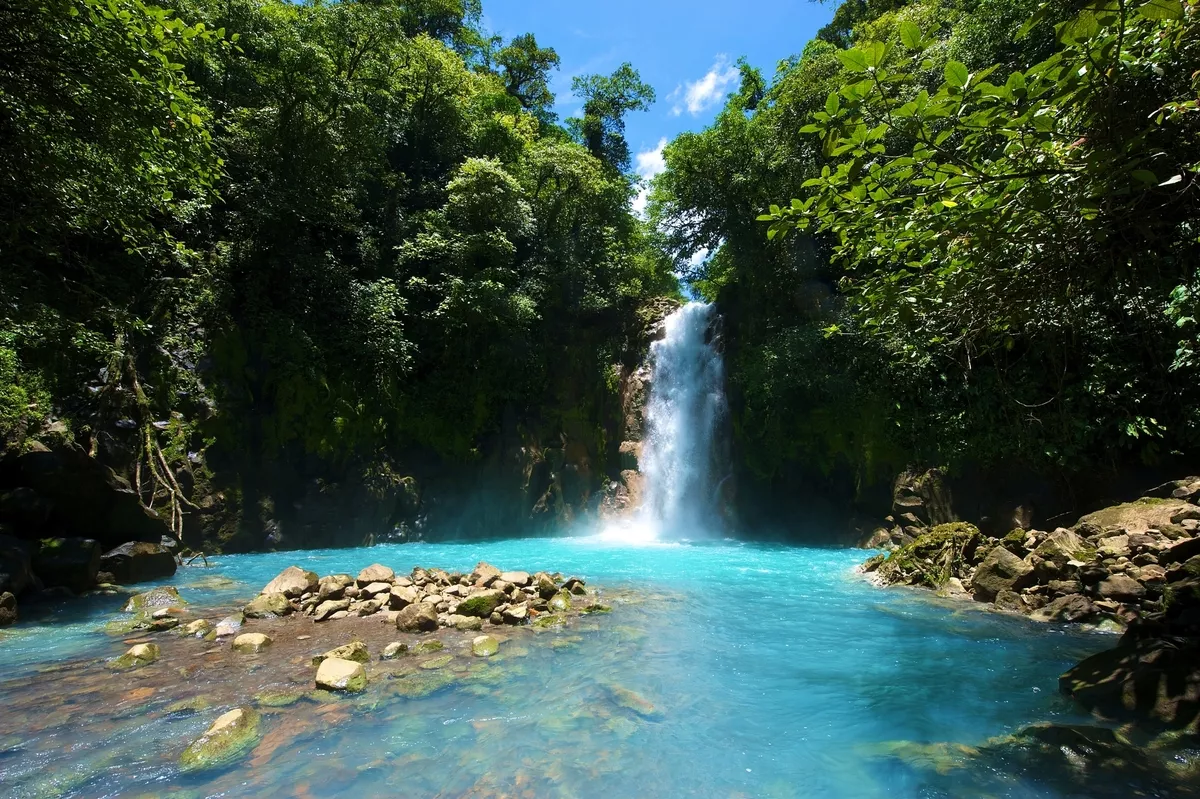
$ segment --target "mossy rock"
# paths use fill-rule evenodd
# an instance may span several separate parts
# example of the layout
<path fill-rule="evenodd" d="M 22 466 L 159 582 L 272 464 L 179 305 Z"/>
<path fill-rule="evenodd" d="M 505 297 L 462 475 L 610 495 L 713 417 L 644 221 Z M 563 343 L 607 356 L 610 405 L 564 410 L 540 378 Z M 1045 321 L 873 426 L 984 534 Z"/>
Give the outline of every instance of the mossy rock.
<path fill-rule="evenodd" d="M 104 628 L 104 632 L 113 636 L 126 636 L 132 633 L 150 630 L 153 620 L 148 613 L 137 613 L 132 618 L 115 619 L 107 623 Z"/>
<path fill-rule="evenodd" d="M 585 614 L 608 614 L 612 612 L 612 607 L 610 606 L 598 603 L 593 603 L 584 607 L 581 612 Z"/>
<path fill-rule="evenodd" d="M 410 649 L 413 654 L 421 654 L 444 650 L 444 643 L 440 640 L 428 640 L 417 644 Z"/>
<path fill-rule="evenodd" d="M 415 672 L 393 682 L 390 689 L 397 695 L 405 698 L 416 699 L 427 697 L 456 683 L 458 679 L 451 671 L 443 669 Z"/>
<path fill-rule="evenodd" d="M 124 608 L 125 612 L 146 613 L 158 608 L 179 607 L 189 604 L 182 598 L 174 587 L 167 586 L 152 589 L 142 593 L 136 594 L 129 599 Z"/>
<path fill-rule="evenodd" d="M 259 693 L 253 698 L 260 707 L 275 708 L 287 707 L 298 703 L 306 698 L 306 692 L 273 690 Z"/>
<path fill-rule="evenodd" d="M 190 716 L 207 710 L 212 707 L 212 702 L 207 696 L 198 696 L 180 700 L 168 705 L 164 710 L 165 713 L 174 716 Z"/>
<path fill-rule="evenodd" d="M 420 669 L 429 670 L 441 669 L 453 662 L 454 656 L 450 654 L 438 656 L 419 664 Z"/>
<path fill-rule="evenodd" d="M 119 671 L 135 669 L 148 665 L 157 661 L 160 655 L 160 650 L 158 645 L 151 643 L 134 645 L 124 654 L 108 663 L 110 669 Z"/>
<path fill-rule="evenodd" d="M 260 737 L 260 717 L 256 710 L 248 708 L 235 708 L 217 719 L 202 736 L 186 748 L 180 757 L 180 764 L 185 773 L 204 770 L 233 763 L 250 751 L 257 743 Z"/>
<path fill-rule="evenodd" d="M 977 527 L 966 522 L 954 522 L 937 526 L 920 535 L 916 540 L 895 550 L 876 572 L 885 584 L 917 585 L 935 589 L 942 588 L 951 577 L 962 577 L 973 562 L 983 539 Z"/>
<path fill-rule="evenodd" d="M 549 614 L 540 616 L 534 620 L 531 626 L 535 631 L 540 631 L 559 628 L 565 626 L 566 622 L 565 616 L 558 614 Z"/>
<path fill-rule="evenodd" d="M 473 639 L 471 647 L 473 655 L 479 657 L 490 657 L 497 654 L 499 650 L 499 643 L 497 639 L 489 635 L 482 635 Z"/>
<path fill-rule="evenodd" d="M 1108 507 L 1081 517 L 1075 527 L 1076 531 L 1081 528 L 1104 530 L 1111 528 L 1121 528 L 1133 533 L 1141 533 L 1150 528 L 1161 529 L 1172 526 L 1171 519 L 1175 514 L 1194 507 L 1184 500 L 1151 498 L 1147 497 L 1131 502 Z"/>
<path fill-rule="evenodd" d="M 1018 528 L 1011 531 L 1000 539 L 1000 545 L 1007 549 L 1014 554 L 1023 557 L 1025 553 L 1024 543 L 1028 535 L 1027 531 Z"/>
<path fill-rule="evenodd" d="M 564 591 L 560 591 L 549 600 L 549 606 L 550 610 L 556 613 L 562 613 L 570 610 L 572 606 L 572 602 L 571 593 Z"/>

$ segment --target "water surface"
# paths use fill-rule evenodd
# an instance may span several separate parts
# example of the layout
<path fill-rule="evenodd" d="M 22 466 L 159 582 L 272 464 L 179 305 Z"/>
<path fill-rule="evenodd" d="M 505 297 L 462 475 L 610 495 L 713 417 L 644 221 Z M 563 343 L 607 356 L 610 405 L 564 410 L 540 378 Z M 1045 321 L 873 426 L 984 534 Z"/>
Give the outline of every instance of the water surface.
<path fill-rule="evenodd" d="M 119 597 L 36 607 L 0 644 L 7 670 L 0 691 L 0 796 L 199 796 L 612 797 L 902 797 L 975 795 L 894 759 L 870 757 L 889 741 L 979 743 L 1037 720 L 1081 721 L 1056 691 L 1057 675 L 1082 657 L 1111 645 L 1113 638 L 1053 628 L 934 600 L 925 592 L 875 589 L 853 572 L 863 552 L 724 543 L 638 546 L 570 537 L 473 544 L 409 544 L 360 549 L 218 557 L 210 568 L 183 568 L 173 581 L 194 607 L 245 602 L 283 568 L 294 563 L 320 573 L 351 572 L 380 561 L 403 573 L 416 565 L 467 571 L 481 558 L 504 568 L 556 570 L 583 577 L 614 604 L 613 614 L 578 621 L 564 630 L 525 637 L 473 681 L 451 684 L 420 698 L 398 695 L 379 681 L 365 695 L 266 711 L 264 742 L 240 764 L 220 771 L 183 776 L 175 766 L 179 752 L 224 710 L 223 692 L 200 676 L 180 674 L 175 688 L 138 690 L 139 673 L 87 678 L 44 668 L 118 655 L 126 646 L 99 629 L 119 611 Z M 214 695 L 215 705 L 189 717 L 163 711 L 166 695 Z M 614 700 L 614 689 L 629 689 L 655 705 L 655 712 L 642 715 Z M 1059 796 L 1044 786 L 1015 779 L 1003 796 Z M 277 665 L 266 655 L 244 679 L 269 679 Z M 170 648 L 184 643 L 167 633 L 156 636 L 172 669 Z"/>

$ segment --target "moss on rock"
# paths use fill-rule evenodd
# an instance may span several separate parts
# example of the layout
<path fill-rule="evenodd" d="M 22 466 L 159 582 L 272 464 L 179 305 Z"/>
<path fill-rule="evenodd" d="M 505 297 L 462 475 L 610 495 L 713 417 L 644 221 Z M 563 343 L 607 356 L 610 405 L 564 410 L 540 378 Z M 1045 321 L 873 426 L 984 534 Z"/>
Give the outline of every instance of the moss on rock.
<path fill-rule="evenodd" d="M 217 719 L 202 736 L 186 748 L 180 758 L 180 765 L 185 772 L 197 771 L 232 763 L 251 750 L 260 737 L 260 715 L 251 708 L 235 708 Z"/>
<path fill-rule="evenodd" d="M 982 537 L 977 527 L 966 522 L 954 522 L 937 526 L 922 534 L 914 541 L 894 551 L 879 568 L 877 572 L 885 584 L 918 585 L 936 589 L 940 588 L 952 577 L 962 578 L 971 564 L 982 541 Z"/>

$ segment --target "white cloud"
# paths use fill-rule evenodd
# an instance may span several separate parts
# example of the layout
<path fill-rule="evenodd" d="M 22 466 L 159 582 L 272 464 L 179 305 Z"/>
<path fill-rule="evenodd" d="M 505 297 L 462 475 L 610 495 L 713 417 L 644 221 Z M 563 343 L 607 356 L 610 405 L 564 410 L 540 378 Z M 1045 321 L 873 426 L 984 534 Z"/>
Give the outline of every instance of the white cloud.
<path fill-rule="evenodd" d="M 699 80 L 678 86 L 667 98 L 674 103 L 671 114 L 678 116 L 686 109 L 692 116 L 696 116 L 723 100 L 728 91 L 739 79 L 739 72 L 736 66 L 729 63 L 727 55 L 719 55 L 710 70 Z"/>
<path fill-rule="evenodd" d="M 644 215 L 649 193 L 649 181 L 667 169 L 663 153 L 668 141 L 664 136 L 653 150 L 639 151 L 635 157 L 635 171 L 642 179 L 638 195 L 633 200 L 632 207 L 635 213 L 640 216 Z"/>

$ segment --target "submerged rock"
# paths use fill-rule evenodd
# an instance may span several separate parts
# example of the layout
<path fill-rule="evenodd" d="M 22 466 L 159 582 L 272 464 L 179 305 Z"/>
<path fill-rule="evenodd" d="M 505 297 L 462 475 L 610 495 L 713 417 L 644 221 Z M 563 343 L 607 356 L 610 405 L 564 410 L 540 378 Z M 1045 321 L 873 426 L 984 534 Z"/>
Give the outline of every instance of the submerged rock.
<path fill-rule="evenodd" d="M 215 637 L 225 637 L 237 634 L 244 624 L 245 616 L 239 612 L 226 617 L 218 622 L 214 630 Z"/>
<path fill-rule="evenodd" d="M 1124 644 L 1086 659 L 1062 675 L 1059 681 L 1060 690 L 1090 712 L 1112 719 L 1126 721 L 1151 721 L 1173 728 L 1200 726 L 1200 643 L 1193 639 L 1148 639 Z"/>
<path fill-rule="evenodd" d="M 409 648 L 408 644 L 400 642 L 392 642 L 387 645 L 383 651 L 380 659 L 387 660 L 391 660 L 409 654 Z"/>
<path fill-rule="evenodd" d="M 553 612 L 561 613 L 570 610 L 572 606 L 571 595 L 565 591 L 561 591 L 549 600 L 549 609 Z"/>
<path fill-rule="evenodd" d="M 482 635 L 473 639 L 472 644 L 472 654 L 478 657 L 489 657 L 497 653 L 499 649 L 499 642 L 493 637 L 489 635 Z"/>
<path fill-rule="evenodd" d="M 651 702 L 639 694 L 625 687 L 614 684 L 609 684 L 604 686 L 612 701 L 617 705 L 631 711 L 644 718 L 654 720 L 660 719 L 662 715 L 658 708 Z"/>
<path fill-rule="evenodd" d="M 234 650 L 246 654 L 253 654 L 261 652 L 273 643 L 273 639 L 267 635 L 262 633 L 246 633 L 237 636 L 233 641 L 232 646 Z"/>
<path fill-rule="evenodd" d="M 160 655 L 160 649 L 157 644 L 149 643 L 133 645 L 127 652 L 109 663 L 109 667 L 115 670 L 126 670 L 138 668 L 148 665 L 157 661 Z"/>
<path fill-rule="evenodd" d="M 360 641 L 354 641 L 312 658 L 312 666 L 318 666 L 326 659 L 334 658 L 362 663 L 367 663 L 370 659 L 367 645 Z"/>
<path fill-rule="evenodd" d="M 249 752 L 260 738 L 260 715 L 251 708 L 236 708 L 221 716 L 209 727 L 203 735 L 186 748 L 180 757 L 180 765 L 186 773 L 230 764 Z"/>
<path fill-rule="evenodd" d="M 357 692 L 364 690 L 367 682 L 365 671 L 361 663 L 354 661 L 331 657 L 324 660 L 319 665 L 315 679 L 316 687 L 334 691 Z"/>
<path fill-rule="evenodd" d="M 204 637 L 216 631 L 213 623 L 205 619 L 199 619 L 182 626 L 179 630 L 180 634 L 193 637 Z"/>

